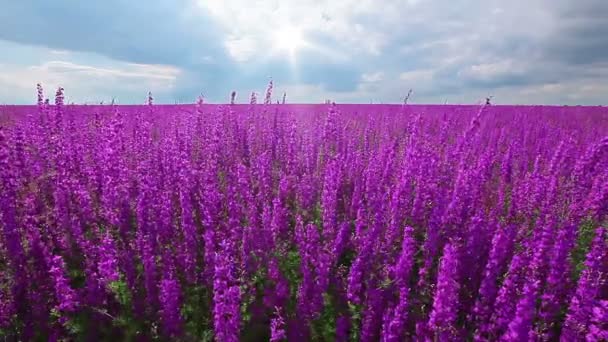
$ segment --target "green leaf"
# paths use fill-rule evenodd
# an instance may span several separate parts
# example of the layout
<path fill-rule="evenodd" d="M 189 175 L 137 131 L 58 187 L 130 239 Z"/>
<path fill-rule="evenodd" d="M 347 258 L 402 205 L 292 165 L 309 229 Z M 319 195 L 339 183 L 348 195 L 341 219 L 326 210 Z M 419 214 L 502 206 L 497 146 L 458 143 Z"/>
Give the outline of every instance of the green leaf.
<path fill-rule="evenodd" d="M 324 306 L 322 311 L 320 315 L 312 324 L 312 340 L 331 341 L 335 340 L 336 322 L 336 318 L 337 314 L 333 302 L 331 295 L 327 293 L 322 293 Z"/>
<path fill-rule="evenodd" d="M 584 262 L 585 260 L 595 234 L 595 228 L 597 225 L 591 219 L 587 219 L 580 224 L 575 248 L 573 250 L 571 255 L 573 267 L 573 274 L 572 276 L 575 281 L 577 281 L 581 273 L 584 268 Z"/>
<path fill-rule="evenodd" d="M 131 293 L 129 288 L 125 281 L 121 280 L 108 283 L 108 287 L 113 294 L 115 298 L 119 303 L 125 307 L 130 307 L 132 299 Z"/>

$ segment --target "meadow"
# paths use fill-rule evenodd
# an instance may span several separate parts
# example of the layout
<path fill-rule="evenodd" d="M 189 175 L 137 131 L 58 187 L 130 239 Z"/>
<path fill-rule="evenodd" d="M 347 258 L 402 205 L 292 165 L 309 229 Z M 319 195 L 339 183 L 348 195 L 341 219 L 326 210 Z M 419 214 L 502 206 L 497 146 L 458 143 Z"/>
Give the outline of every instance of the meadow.
<path fill-rule="evenodd" d="M 0 107 L 0 337 L 6 340 L 247 341 L 608 341 L 608 107 L 457 105 L 339 105 L 252 104 L 140 105 L 64 105 L 62 90 L 47 104 L 40 90 L 38 105 Z"/>

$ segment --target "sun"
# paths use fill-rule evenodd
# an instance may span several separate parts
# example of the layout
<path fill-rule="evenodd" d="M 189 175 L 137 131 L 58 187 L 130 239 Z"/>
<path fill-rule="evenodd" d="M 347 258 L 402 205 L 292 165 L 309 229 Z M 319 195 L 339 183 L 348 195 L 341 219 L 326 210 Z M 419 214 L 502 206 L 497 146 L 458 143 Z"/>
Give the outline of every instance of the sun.
<path fill-rule="evenodd" d="M 292 56 L 295 55 L 296 51 L 306 44 L 303 38 L 302 32 L 299 28 L 292 26 L 287 26 L 277 30 L 274 35 L 273 43 L 275 47 L 279 50 L 287 52 Z"/>

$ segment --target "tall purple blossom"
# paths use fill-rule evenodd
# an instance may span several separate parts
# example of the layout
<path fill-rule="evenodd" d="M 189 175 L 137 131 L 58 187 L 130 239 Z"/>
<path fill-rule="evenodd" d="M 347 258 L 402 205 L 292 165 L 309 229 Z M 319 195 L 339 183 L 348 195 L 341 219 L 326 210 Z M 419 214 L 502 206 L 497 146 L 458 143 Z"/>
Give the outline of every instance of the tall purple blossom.
<path fill-rule="evenodd" d="M 267 105 L 272 104 L 272 98 L 273 82 L 274 81 L 270 80 L 266 91 L 264 103 L 265 104 Z"/>
<path fill-rule="evenodd" d="M 515 313 L 517 301 L 517 294 L 523 285 L 525 277 L 525 268 L 530 259 L 529 252 L 524 250 L 514 255 L 511 261 L 509 268 L 498 292 L 496 298 L 494 305 L 494 310 L 492 314 L 490 330 L 490 335 L 493 339 L 503 334 L 512 318 Z"/>
<path fill-rule="evenodd" d="M 181 290 L 170 266 L 164 271 L 164 273 L 160 286 L 159 294 L 161 309 L 161 315 L 163 323 L 163 329 L 166 335 L 173 337 L 181 336 L 182 328 L 182 319 L 180 313 Z"/>
<path fill-rule="evenodd" d="M 49 272 L 54 282 L 55 292 L 57 303 L 56 307 L 59 311 L 68 313 L 76 310 L 78 303 L 75 291 L 72 289 L 66 276 L 65 264 L 61 256 L 56 255 L 51 258 L 51 265 Z"/>
<path fill-rule="evenodd" d="M 608 340 L 608 300 L 601 300 L 593 307 L 592 311 L 592 315 L 589 328 L 589 332 L 586 336 L 586 340 L 590 342 L 595 342 L 604 341 Z"/>
<path fill-rule="evenodd" d="M 512 249 L 515 230 L 513 225 L 509 225 L 503 228 L 499 227 L 496 231 L 492 241 L 492 246 L 487 264 L 486 264 L 475 305 L 473 309 L 473 314 L 478 324 L 478 330 L 475 335 L 475 340 L 483 340 L 485 335 L 489 332 L 490 326 L 489 322 L 499 288 L 497 284 L 498 276 L 504 272 L 505 267 L 505 263 Z"/>
<path fill-rule="evenodd" d="M 605 228 L 599 227 L 596 231 L 595 237 L 593 241 L 584 263 L 585 267 L 579 279 L 576 290 L 571 300 L 561 336 L 562 340 L 574 340 L 584 338 L 588 331 L 593 308 L 593 304 L 598 298 L 601 287 L 605 285 L 608 280 L 607 272 L 608 248 L 605 236 Z"/>
<path fill-rule="evenodd" d="M 557 325 L 560 313 L 562 308 L 565 304 L 566 298 L 571 286 L 571 282 L 569 276 L 572 271 L 568 257 L 571 251 L 574 246 L 576 229 L 575 225 L 567 225 L 560 230 L 557 236 L 557 242 L 552 250 L 549 266 L 549 271 L 545 287 L 547 287 L 541 297 L 541 303 L 540 314 L 542 318 L 541 331 L 547 338 L 554 338 L 555 334 L 555 326 Z"/>
<path fill-rule="evenodd" d="M 101 280 L 104 284 L 109 284 L 115 281 L 119 280 L 117 252 L 116 251 L 112 237 L 106 232 L 103 239 L 99 249 L 99 257 L 100 261 L 98 266 Z"/>
<path fill-rule="evenodd" d="M 229 242 L 222 242 L 223 251 L 216 254 L 215 263 L 215 268 L 213 284 L 213 300 L 214 304 L 213 311 L 214 328 L 217 340 L 230 342 L 239 340 L 240 332 L 240 301 L 241 293 L 237 281 L 232 257 L 227 253 L 230 253 Z"/>
<path fill-rule="evenodd" d="M 273 342 L 277 342 L 282 341 L 286 339 L 285 322 L 278 309 L 276 311 L 276 315 L 273 319 L 272 317 L 271 326 L 271 336 L 270 341 Z"/>
<path fill-rule="evenodd" d="M 38 86 L 36 106 L 1 106 L 0 113 L 0 335 L 9 340 L 153 339 L 238 341 L 243 338 L 274 341 L 323 339 L 376 341 L 431 340 L 606 340 L 606 246 L 603 225 L 608 211 L 608 165 L 605 107 L 416 106 L 319 104 L 270 106 L 273 90 L 269 84 L 263 106 L 237 105 L 234 92 L 230 104 L 154 105 L 151 93 L 144 106 L 67 105 L 67 95 L 58 88 L 53 106 Z"/>
<path fill-rule="evenodd" d="M 397 341 L 402 340 L 408 315 L 410 285 L 410 278 L 414 264 L 416 249 L 416 244 L 414 238 L 414 229 L 408 226 L 404 228 L 404 235 L 402 243 L 401 252 L 397 262 L 391 270 L 392 275 L 392 279 L 398 289 L 398 300 L 396 305 L 393 310 L 389 310 L 385 313 L 387 322 L 385 329 L 383 329 L 381 337 L 383 341 Z"/>
<path fill-rule="evenodd" d="M 445 246 L 438 273 L 437 286 L 433 304 L 433 309 L 430 315 L 429 322 L 429 327 L 434 334 L 434 336 L 440 340 L 447 340 L 455 338 L 458 334 L 458 330 L 456 326 L 456 321 L 458 310 L 458 300 L 459 282 L 458 275 L 460 266 L 459 261 L 458 249 L 455 245 L 451 243 Z"/>

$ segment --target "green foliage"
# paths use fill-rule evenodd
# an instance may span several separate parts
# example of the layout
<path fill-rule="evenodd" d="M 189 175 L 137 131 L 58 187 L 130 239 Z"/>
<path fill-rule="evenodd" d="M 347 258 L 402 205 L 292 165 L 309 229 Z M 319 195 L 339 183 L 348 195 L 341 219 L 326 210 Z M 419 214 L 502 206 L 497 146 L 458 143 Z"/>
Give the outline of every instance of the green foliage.
<path fill-rule="evenodd" d="M 83 334 L 86 330 L 87 325 L 88 321 L 84 315 L 76 315 L 75 317 L 68 320 L 65 324 L 65 326 L 67 330 L 71 335 L 75 336 L 79 336 Z"/>
<path fill-rule="evenodd" d="M 351 323 L 350 340 L 353 341 L 360 341 L 360 329 L 361 315 L 361 311 L 362 307 L 353 303 L 349 302 L 348 304 L 349 308 L 349 311 L 351 319 Z"/>
<path fill-rule="evenodd" d="M 113 294 L 114 298 L 120 305 L 121 310 L 118 315 L 114 317 L 105 311 L 97 311 L 112 318 L 112 324 L 121 331 L 121 338 L 126 341 L 134 341 L 144 333 L 144 323 L 135 318 L 132 313 L 132 294 L 126 282 L 121 278 L 120 280 L 109 283 L 108 286 L 109 291 Z"/>
<path fill-rule="evenodd" d="M 390 289 L 394 283 L 395 282 L 391 279 L 387 277 L 388 278 L 383 279 L 379 285 L 379 288 L 382 289 Z"/>
<path fill-rule="evenodd" d="M 252 280 L 253 288 L 255 288 L 258 292 L 259 293 L 263 291 L 265 287 L 266 277 L 267 277 L 266 273 L 266 269 L 263 267 L 259 267 L 252 276 Z"/>
<path fill-rule="evenodd" d="M 505 198 L 502 209 L 502 215 L 501 219 L 503 220 L 508 217 L 510 211 L 513 204 L 512 205 L 513 200 L 512 195 L 512 191 L 511 187 L 507 187 L 505 190 Z"/>
<path fill-rule="evenodd" d="M 4 328 L 0 328 L 0 338 L 5 338 L 1 341 L 16 341 L 18 340 L 17 336 L 19 336 L 23 334 L 25 327 L 25 323 L 15 314 L 8 320 L 9 324 Z M 41 332 L 36 332 L 32 339 L 35 340 L 44 340 L 44 336 Z"/>
<path fill-rule="evenodd" d="M 321 204 L 320 202 L 317 202 L 311 213 L 311 220 L 314 225 L 320 229 L 322 226 L 322 220 L 323 214 Z"/>
<path fill-rule="evenodd" d="M 208 290 L 203 286 L 196 286 L 185 289 L 184 294 L 184 300 L 181 310 L 181 314 L 184 319 L 186 333 L 191 336 L 197 341 L 211 341 L 213 337 L 212 330 L 212 323 L 209 314 L 210 308 L 208 296 L 209 296 Z"/>
<path fill-rule="evenodd" d="M 335 341 L 336 323 L 336 307 L 333 302 L 331 295 L 327 293 L 323 293 L 323 298 L 324 306 L 320 316 L 315 320 L 313 321 L 311 326 L 312 332 L 312 340 L 317 341 Z"/>
<path fill-rule="evenodd" d="M 299 251 L 294 249 L 287 252 L 286 256 L 281 261 L 280 265 L 280 269 L 283 275 L 287 278 L 290 283 L 299 283 L 301 279 L 300 271 L 301 259 Z"/>
<path fill-rule="evenodd" d="M 290 308 L 293 311 L 295 304 L 298 288 L 301 282 L 300 266 L 301 262 L 301 258 L 298 250 L 294 249 L 287 252 L 284 258 L 280 258 L 280 263 L 279 265 L 281 273 L 285 276 L 288 282 L 290 289 L 290 295 L 291 299 Z"/>
<path fill-rule="evenodd" d="M 584 263 L 586 256 L 587 252 L 588 252 L 595 234 L 595 228 L 598 226 L 591 219 L 587 219 L 579 224 L 578 234 L 576 242 L 576 245 L 571 254 L 571 258 L 573 266 L 573 274 L 572 276 L 575 281 L 577 281 L 579 277 L 581 272 L 584 268 Z"/>
<path fill-rule="evenodd" d="M 242 322 L 246 324 L 251 320 L 252 316 L 249 310 L 251 304 L 255 301 L 256 297 L 255 293 L 252 293 L 252 291 L 249 291 L 249 287 L 245 284 L 240 286 L 240 290 L 242 294 L 241 301 L 240 310 L 241 318 Z"/>
<path fill-rule="evenodd" d="M 84 288 L 86 280 L 86 275 L 83 269 L 77 265 L 79 263 L 69 262 L 67 265 L 67 273 L 70 284 L 71 287 L 76 289 L 79 288 Z"/>
<path fill-rule="evenodd" d="M 266 267 L 260 267 L 251 275 L 250 280 L 243 280 L 240 287 L 241 295 L 241 319 L 244 325 L 250 323 L 253 317 L 250 309 L 253 304 L 264 296 L 264 289 L 268 286 L 267 273 Z"/>
<path fill-rule="evenodd" d="M 214 339 L 214 334 L 212 329 L 206 329 L 201 336 L 200 342 L 212 342 L 216 339 Z"/>
<path fill-rule="evenodd" d="M 123 340 L 128 341 L 135 341 L 139 335 L 141 335 L 143 331 L 143 326 L 141 322 L 137 322 L 130 314 L 126 314 L 124 315 L 120 315 L 116 317 L 113 322 L 114 326 L 115 326 L 121 330 Z"/>
<path fill-rule="evenodd" d="M 132 298 L 130 290 L 126 282 L 122 280 L 115 281 L 108 284 L 108 287 L 113 294 L 116 300 L 120 304 L 125 307 L 130 307 L 132 302 Z"/>
<path fill-rule="evenodd" d="M 355 250 L 349 248 L 349 249 L 346 250 L 342 252 L 338 259 L 338 265 L 345 268 L 350 269 L 351 266 L 353 262 L 356 258 L 357 254 Z"/>

